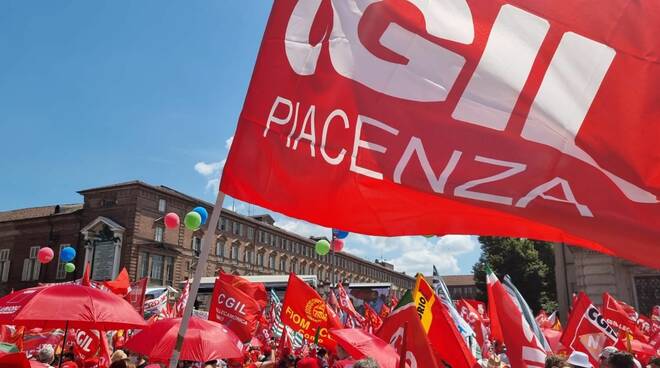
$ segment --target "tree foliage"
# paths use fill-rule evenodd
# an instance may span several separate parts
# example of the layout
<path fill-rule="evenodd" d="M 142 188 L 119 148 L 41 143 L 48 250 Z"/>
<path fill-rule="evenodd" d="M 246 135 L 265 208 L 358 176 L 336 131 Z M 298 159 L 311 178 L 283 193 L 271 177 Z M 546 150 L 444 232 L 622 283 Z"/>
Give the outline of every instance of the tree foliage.
<path fill-rule="evenodd" d="M 541 308 L 550 311 L 557 309 L 556 296 L 556 287 L 554 269 L 554 256 L 552 245 L 546 242 L 515 238 L 482 236 L 478 238 L 481 244 L 482 254 L 478 261 L 473 267 L 476 283 L 479 290 L 479 298 L 484 301 L 487 299 L 485 266 L 489 265 L 495 274 L 501 279 L 508 274 L 533 311 L 537 313 Z"/>

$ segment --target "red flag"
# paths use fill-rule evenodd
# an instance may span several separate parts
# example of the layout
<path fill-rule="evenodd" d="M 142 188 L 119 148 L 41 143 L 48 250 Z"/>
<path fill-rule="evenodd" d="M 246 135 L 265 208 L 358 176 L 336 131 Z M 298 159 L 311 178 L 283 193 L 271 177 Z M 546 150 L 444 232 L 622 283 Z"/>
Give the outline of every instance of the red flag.
<path fill-rule="evenodd" d="M 364 315 L 366 323 L 370 328 L 374 331 L 378 330 L 381 326 L 383 322 L 382 320 L 376 311 L 371 307 L 370 307 L 368 303 L 364 303 L 365 314 Z"/>
<path fill-rule="evenodd" d="M 660 51 L 660 4 L 656 1 L 538 1 L 532 0 L 474 1 L 431 2 L 387 1 L 368 6 L 357 0 L 327 2 L 284 0 L 274 3 L 219 189 L 235 198 L 320 225 L 371 235 L 450 234 L 497 234 L 569 243 L 624 258 L 655 269 L 660 267 L 659 229 L 660 213 L 657 139 L 660 135 L 656 104 L 660 99 L 658 58 Z"/>
<path fill-rule="evenodd" d="M 101 344 L 98 331 L 85 329 L 79 329 L 77 330 L 72 330 L 73 334 L 70 334 L 67 338 L 73 340 L 74 353 L 79 356 L 83 357 L 83 359 L 87 359 L 98 356 Z"/>
<path fill-rule="evenodd" d="M 341 283 L 337 284 L 338 299 L 340 308 L 362 326 L 365 322 L 364 317 L 357 312 L 354 307 L 347 293 Z"/>
<path fill-rule="evenodd" d="M 187 281 L 178 300 L 177 300 L 174 308 L 176 317 L 182 317 L 188 301 L 189 295 L 190 282 L 188 281 Z"/>
<path fill-rule="evenodd" d="M 484 346 L 484 342 L 488 340 L 488 333 L 486 325 L 481 314 L 478 313 L 471 304 L 462 299 L 456 302 L 457 306 L 457 309 L 465 321 L 468 322 L 475 333 L 475 337 L 480 348 Z"/>
<path fill-rule="evenodd" d="M 268 293 L 266 292 L 264 284 L 262 283 L 251 282 L 239 276 L 234 275 L 221 272 L 219 274 L 219 278 L 237 288 L 257 302 L 261 310 L 265 309 L 265 308 L 268 303 Z"/>
<path fill-rule="evenodd" d="M 543 347 L 534 334 L 524 318 L 521 311 L 504 288 L 502 284 L 492 272 L 487 273 L 488 281 L 488 285 L 491 290 L 489 294 L 489 310 L 492 304 L 497 311 L 497 318 L 503 327 L 502 332 L 503 341 L 506 345 L 507 349 L 507 353 L 512 367 L 545 367 L 546 352 Z M 491 294 L 493 298 L 493 302 L 491 305 Z"/>
<path fill-rule="evenodd" d="M 217 278 L 215 284 L 211 302 L 209 309 L 209 320 L 216 321 L 226 326 L 231 330 L 244 342 L 248 342 L 252 337 L 256 329 L 261 311 L 259 304 L 252 298 L 231 284 L 225 281 L 221 278 Z"/>
<path fill-rule="evenodd" d="M 604 347 L 614 345 L 617 341 L 618 337 L 616 332 L 605 320 L 597 308 L 591 302 L 587 295 L 580 291 L 560 341 L 568 349 L 580 351 L 588 355 L 592 364 L 598 367 L 598 356 Z"/>
<path fill-rule="evenodd" d="M 326 301 L 329 307 L 333 309 L 336 314 L 339 310 L 339 304 L 336 296 L 333 290 L 331 288 L 327 294 Z"/>
<path fill-rule="evenodd" d="M 84 269 L 83 276 L 81 282 L 82 285 L 87 286 L 91 286 L 92 284 L 91 280 L 90 279 L 90 275 L 91 269 L 90 271 L 91 266 L 89 262 L 87 262 Z"/>
<path fill-rule="evenodd" d="M 113 293 L 119 295 L 123 297 L 127 295 L 129 291 L 130 287 L 130 278 L 128 272 L 124 266 L 115 280 L 103 282 L 103 285 Z"/>
<path fill-rule="evenodd" d="M 502 342 L 504 341 L 502 329 L 500 321 L 498 315 L 496 298 L 494 294 L 494 285 L 500 282 L 492 271 L 493 270 L 487 269 L 487 285 L 488 307 L 488 316 L 490 323 L 490 332 L 492 339 L 496 341 Z"/>
<path fill-rule="evenodd" d="M 306 340 L 313 342 L 318 335 L 318 344 L 324 346 L 331 348 L 335 345 L 329 335 L 329 329 L 334 328 L 341 328 L 341 323 L 329 313 L 329 309 L 326 304 L 316 291 L 294 274 L 290 273 L 288 281 L 288 284 L 281 313 L 281 320 L 283 324 L 290 327 L 295 331 L 301 333 Z"/>
<path fill-rule="evenodd" d="M 109 367 L 111 364 L 111 353 L 109 345 L 107 340 L 107 336 L 105 331 L 99 331 L 100 335 L 100 351 L 98 363 L 98 367 Z"/>
<path fill-rule="evenodd" d="M 130 291 L 125 298 L 135 309 L 140 315 L 144 315 L 144 309 L 145 297 L 148 281 L 146 277 L 138 281 L 131 283 Z"/>
<path fill-rule="evenodd" d="M 601 310 L 602 315 L 607 321 L 610 326 L 617 328 L 633 335 L 634 338 L 639 339 L 645 342 L 649 341 L 648 337 L 637 327 L 637 321 L 638 315 L 634 309 L 622 302 L 618 301 L 608 293 L 604 292 L 602 296 L 603 300 L 603 304 Z"/>
<path fill-rule="evenodd" d="M 386 319 L 391 312 L 391 308 L 387 304 L 383 304 L 380 311 L 379 316 L 384 319 L 385 317 Z"/>
<path fill-rule="evenodd" d="M 438 355 L 440 359 L 455 368 L 470 368 L 474 367 L 476 363 L 475 359 L 458 330 L 445 305 L 436 295 L 433 289 L 426 281 L 422 275 L 417 275 L 416 285 L 412 293 L 412 297 L 421 323 L 428 336 L 429 342 Z"/>
<path fill-rule="evenodd" d="M 399 350 L 404 347 L 406 352 L 405 354 L 407 363 L 411 367 L 415 367 L 434 368 L 438 367 L 435 357 L 427 336 L 417 314 L 414 304 L 411 303 L 392 312 L 383 323 L 382 327 L 378 330 L 376 335 Z M 403 327 L 406 322 L 408 324 L 405 332 L 405 347 L 403 341 L 404 334 Z"/>
<path fill-rule="evenodd" d="M 287 356 L 293 352 L 293 346 L 290 338 L 289 333 L 287 328 L 283 328 L 282 334 L 279 340 L 277 350 L 277 354 L 275 354 L 279 357 Z"/>

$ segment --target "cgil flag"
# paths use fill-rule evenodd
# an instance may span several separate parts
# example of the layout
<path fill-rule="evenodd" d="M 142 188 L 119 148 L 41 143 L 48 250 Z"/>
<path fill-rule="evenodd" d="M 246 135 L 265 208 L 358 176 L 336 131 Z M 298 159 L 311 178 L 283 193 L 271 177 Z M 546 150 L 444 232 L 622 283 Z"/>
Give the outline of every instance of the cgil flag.
<path fill-rule="evenodd" d="M 220 190 L 233 197 L 315 224 L 370 235 L 461 234 L 495 234 L 565 242 L 659 269 L 660 176 L 657 172 L 660 119 L 657 113 L 660 42 L 660 1 L 557 1 L 513 0 L 491 1 L 444 1 L 276 0 L 273 5 L 232 145 L 221 177 Z"/>
<path fill-rule="evenodd" d="M 218 322 L 224 325 L 238 336 L 241 341 L 245 343 L 250 341 L 256 330 L 261 312 L 261 307 L 252 297 L 246 294 L 237 287 L 218 276 L 216 280 L 209 309 L 209 320 Z"/>
<path fill-rule="evenodd" d="M 560 341 L 566 347 L 574 351 L 580 351 L 587 354 L 591 362 L 594 366 L 598 366 L 598 357 L 603 348 L 616 344 L 618 339 L 618 335 L 601 314 L 598 308 L 593 305 L 591 301 L 585 293 L 580 292 L 571 312 L 563 334 Z"/>

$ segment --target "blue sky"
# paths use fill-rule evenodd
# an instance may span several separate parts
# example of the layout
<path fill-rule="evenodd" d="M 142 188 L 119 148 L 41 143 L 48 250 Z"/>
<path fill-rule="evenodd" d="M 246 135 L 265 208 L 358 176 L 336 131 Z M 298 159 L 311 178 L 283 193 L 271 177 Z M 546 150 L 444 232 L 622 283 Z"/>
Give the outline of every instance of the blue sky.
<path fill-rule="evenodd" d="M 185 2 L 148 0 L 134 1 L 44 1 L 2 0 L 0 4 L 0 155 L 0 210 L 59 203 L 79 202 L 78 190 L 111 183 L 139 179 L 154 184 L 163 184 L 210 201 L 214 198 L 213 187 L 229 148 L 271 5 L 270 1 L 256 0 L 229 1 L 203 0 Z M 369 259 L 384 258 L 392 261 L 400 271 L 429 273 L 434 262 L 443 273 L 467 273 L 480 254 L 475 237 L 453 236 L 428 239 L 421 237 L 381 238 L 352 234 L 347 241 L 347 250 Z M 277 215 L 277 225 L 307 235 L 319 235 L 330 231 L 314 225 Z M 248 205 L 237 203 L 235 209 L 248 212 Z M 235 205 L 229 200 L 225 207 Z"/>

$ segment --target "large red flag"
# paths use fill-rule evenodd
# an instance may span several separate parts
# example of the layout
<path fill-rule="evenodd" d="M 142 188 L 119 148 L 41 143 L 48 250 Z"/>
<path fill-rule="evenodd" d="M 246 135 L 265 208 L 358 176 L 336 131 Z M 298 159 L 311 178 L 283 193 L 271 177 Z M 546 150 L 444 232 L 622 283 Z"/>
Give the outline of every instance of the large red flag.
<path fill-rule="evenodd" d="M 616 332 L 606 321 L 597 308 L 591 302 L 587 295 L 582 292 L 580 292 L 572 311 L 560 341 L 568 349 L 580 351 L 588 355 L 592 364 L 598 367 L 598 356 L 604 347 L 614 345 L 617 341 L 618 337 Z"/>
<path fill-rule="evenodd" d="M 262 311 L 266 307 L 269 298 L 263 283 L 251 282 L 239 276 L 234 275 L 220 272 L 219 277 L 222 280 L 232 285 L 240 290 L 247 295 L 254 299 L 258 304 Z"/>
<path fill-rule="evenodd" d="M 327 305 L 315 290 L 294 274 L 290 273 L 288 283 L 281 312 L 281 319 L 283 324 L 290 327 L 296 332 L 300 333 L 306 340 L 313 342 L 316 338 L 321 346 L 334 347 L 334 343 L 329 334 L 329 329 L 334 328 L 342 328 L 341 323 L 334 315 L 330 313 Z"/>
<path fill-rule="evenodd" d="M 230 329 L 244 342 L 250 341 L 256 329 L 261 313 L 261 308 L 255 300 L 240 290 L 236 287 L 220 278 L 217 278 L 215 284 L 211 302 L 209 309 L 209 320 L 216 321 L 226 326 Z"/>
<path fill-rule="evenodd" d="M 502 284 L 490 270 L 488 274 L 488 287 L 493 290 L 489 294 L 489 308 L 491 308 L 491 294 L 497 311 L 497 318 L 502 327 L 502 336 L 507 348 L 507 353 L 512 367 L 545 367 L 546 352 L 522 314 L 520 309 L 513 300 Z"/>
<path fill-rule="evenodd" d="M 513 0 L 491 1 L 460 0 L 440 1 L 277 0 L 274 4 L 221 182 L 221 190 L 230 196 L 324 226 L 377 235 L 444 234 L 497 234 L 565 242 L 621 257 L 655 268 L 659 267 L 660 176 L 658 172 L 660 127 L 656 104 L 660 99 L 660 33 L 660 2 L 652 1 L 609 0 L 557 1 Z"/>
<path fill-rule="evenodd" d="M 423 326 L 420 321 L 414 304 L 411 303 L 392 312 L 383 323 L 382 327 L 377 331 L 376 335 L 391 344 L 399 351 L 403 342 L 404 326 L 407 322 L 405 345 L 405 354 L 407 363 L 410 368 L 434 368 L 438 367 L 434 354 Z"/>

